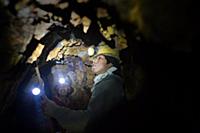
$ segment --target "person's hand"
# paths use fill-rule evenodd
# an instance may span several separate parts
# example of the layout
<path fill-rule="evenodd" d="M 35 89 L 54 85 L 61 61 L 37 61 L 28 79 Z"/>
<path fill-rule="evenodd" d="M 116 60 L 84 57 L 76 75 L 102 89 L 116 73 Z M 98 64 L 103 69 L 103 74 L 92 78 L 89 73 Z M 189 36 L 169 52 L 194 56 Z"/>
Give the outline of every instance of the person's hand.
<path fill-rule="evenodd" d="M 42 95 L 44 96 L 41 96 L 41 107 L 44 114 L 52 117 L 54 112 L 56 111 L 56 109 L 58 106 L 56 103 L 49 99 L 48 99 L 46 95 Z"/>
<path fill-rule="evenodd" d="M 59 95 L 56 96 L 55 97 L 54 95 L 53 100 L 57 105 L 67 107 L 69 104 L 69 98 L 63 97 L 62 97 Z"/>

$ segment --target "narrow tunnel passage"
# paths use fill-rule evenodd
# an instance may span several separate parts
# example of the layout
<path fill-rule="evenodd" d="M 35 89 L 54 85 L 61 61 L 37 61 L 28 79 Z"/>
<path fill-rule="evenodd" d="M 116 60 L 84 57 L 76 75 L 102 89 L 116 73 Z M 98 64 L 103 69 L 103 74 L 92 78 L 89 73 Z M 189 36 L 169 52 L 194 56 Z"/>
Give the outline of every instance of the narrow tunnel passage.
<path fill-rule="evenodd" d="M 192 102 L 192 93 L 191 70 L 193 70 L 192 61 L 192 42 L 196 35 L 196 26 L 192 19 L 196 18 L 192 3 L 187 1 L 179 2 L 166 1 L 162 2 L 156 1 L 136 0 L 132 2 L 124 0 L 98 2 L 94 0 L 86 1 L 88 0 L 55 0 L 47 1 L 17 0 L 13 1 L 5 0 L 1 0 L 0 23 L 3 32 L 0 35 L 0 53 L 2 60 L 0 74 L 0 108 L 1 124 L 0 129 L 4 129 L 8 132 L 31 132 L 35 133 L 44 132 L 65 132 L 57 122 L 56 120 L 50 120 L 42 113 L 39 97 L 32 95 L 31 90 L 34 84 L 39 82 L 35 67 L 38 66 L 45 86 L 45 92 L 47 96 L 58 104 L 76 110 L 86 108 L 91 96 L 91 91 L 93 84 L 93 80 L 95 76 L 90 69 L 91 62 L 87 53 L 88 48 L 92 47 L 97 47 L 103 42 L 110 47 L 120 51 L 121 67 L 124 84 L 126 99 L 126 104 L 116 109 L 111 116 L 106 119 L 96 127 L 99 132 L 144 132 L 148 131 L 159 132 L 178 132 L 182 131 L 195 132 L 199 131 L 197 124 L 193 122 L 194 118 Z M 65 86 L 59 86 L 58 83 L 60 79 L 59 73 L 65 77 Z"/>

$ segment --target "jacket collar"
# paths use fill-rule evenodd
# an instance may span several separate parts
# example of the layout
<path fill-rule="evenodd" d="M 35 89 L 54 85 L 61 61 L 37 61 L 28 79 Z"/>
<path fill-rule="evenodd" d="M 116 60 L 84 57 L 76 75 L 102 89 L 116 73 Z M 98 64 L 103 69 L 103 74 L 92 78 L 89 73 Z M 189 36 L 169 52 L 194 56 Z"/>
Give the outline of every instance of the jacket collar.
<path fill-rule="evenodd" d="M 109 75 L 110 75 L 115 71 L 118 69 L 115 67 L 110 67 L 105 73 L 97 75 L 94 79 L 94 85 L 95 85 L 101 81 Z M 94 87 L 93 87 L 91 91 L 95 90 L 94 89 Z"/>

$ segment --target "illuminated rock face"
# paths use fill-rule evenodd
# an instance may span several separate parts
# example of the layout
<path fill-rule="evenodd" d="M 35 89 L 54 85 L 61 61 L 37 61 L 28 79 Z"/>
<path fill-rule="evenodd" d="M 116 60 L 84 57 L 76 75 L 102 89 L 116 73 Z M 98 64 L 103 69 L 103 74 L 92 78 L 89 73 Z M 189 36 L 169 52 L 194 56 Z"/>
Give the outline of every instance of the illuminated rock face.
<path fill-rule="evenodd" d="M 49 5 L 56 8 L 66 9 L 68 5 L 58 5 L 59 0 L 54 0 L 46 1 L 36 0 L 40 5 L 39 7 L 37 4 L 32 3 L 28 4 L 29 0 L 23 1 L 16 1 L 16 3 L 10 2 L 13 9 L 11 10 L 15 10 L 15 15 L 13 12 L 9 14 L 11 18 L 7 18 L 10 25 L 5 31 L 9 31 L 5 36 L 8 40 L 8 42 L 2 44 L 10 48 L 8 52 L 12 59 L 8 58 L 7 53 L 3 52 L 3 56 L 7 57 L 6 63 L 3 62 L 3 64 L 8 64 L 2 71 L 7 71 L 16 64 L 20 60 L 24 64 L 26 63 L 30 63 L 29 65 L 35 61 L 45 53 L 49 54 L 45 60 L 44 65 L 47 61 L 58 60 L 64 58 L 65 65 L 56 65 L 51 68 L 54 81 L 51 87 L 53 93 L 57 100 L 66 105 L 64 106 L 70 106 L 73 108 L 83 108 L 90 95 L 85 93 L 92 87 L 93 81 L 94 76 L 91 71 L 90 68 L 85 66 L 84 63 L 87 62 L 87 48 L 82 45 L 88 46 L 93 44 L 93 41 L 96 43 L 96 33 L 100 29 L 95 29 L 95 33 L 93 27 L 89 29 L 91 31 L 86 35 L 89 26 L 91 22 L 89 21 L 84 21 L 88 14 L 84 14 L 85 17 L 81 16 L 82 24 L 86 26 L 86 31 L 84 28 L 80 28 L 81 31 L 84 30 L 84 37 L 76 36 L 76 31 L 80 31 L 73 29 L 75 37 L 62 36 L 60 33 L 59 36 L 55 30 L 55 34 L 64 40 L 60 46 L 55 48 L 51 52 L 45 49 L 50 45 L 53 39 L 51 41 L 52 36 L 43 41 L 49 43 L 43 43 L 42 39 L 49 33 L 51 33 L 51 28 L 52 24 L 58 25 L 64 28 L 69 28 L 65 25 L 70 23 L 70 14 L 65 14 L 61 16 L 63 20 L 65 15 L 65 17 L 69 17 L 66 23 L 61 23 L 62 20 L 59 20 L 59 16 L 56 11 L 47 11 L 43 9 L 41 5 Z M 68 78 L 70 83 L 59 87 L 55 83 L 59 81 L 57 73 L 61 73 Z M 0 89 L 3 88 L 6 92 L 7 88 L 3 86 L 8 84 L 2 79 Z M 18 52 L 21 52 L 24 60 L 17 59 L 19 58 Z M 79 3 L 87 3 L 87 0 L 81 1 L 76 1 Z M 16 74 L 23 75 L 23 70 Z M 98 25 L 93 24 L 94 28 L 99 28 Z M 5 75 L 8 77 L 14 77 L 11 73 L 10 75 Z M 17 81 L 9 81 L 11 85 Z M 86 9 L 95 14 L 92 9 Z M 113 33 L 113 30 L 108 28 L 111 33 Z M 101 40 L 103 37 L 99 39 L 97 45 Z M 84 39 L 89 41 L 83 43 Z M 99 32 L 98 37 L 102 34 Z M 56 90 L 57 88 L 61 88 L 60 90 Z M 93 20 L 92 18 L 92 22 L 97 23 Z M 24 58 L 28 59 L 25 62 Z M 72 5 L 69 3 L 69 6 L 74 6 Z M 6 20 L 5 24 L 8 24 Z M 90 39 L 92 42 L 89 43 Z M 116 40 L 119 42 L 121 40 Z M 12 60 L 16 60 L 15 62 Z"/>
<path fill-rule="evenodd" d="M 94 75 L 91 70 L 92 69 L 88 67 L 84 64 L 88 61 L 89 58 L 87 54 L 87 48 L 83 46 L 83 42 L 79 40 L 67 41 L 61 41 L 63 45 L 59 45 L 59 51 L 57 47 L 51 51 L 50 51 L 48 56 L 47 61 L 53 61 L 57 62 L 57 64 L 51 67 L 51 74 L 48 76 L 52 76 L 53 82 L 49 81 L 51 87 L 51 91 L 55 102 L 62 105 L 72 108 L 77 109 L 81 109 L 85 108 L 88 102 L 90 95 L 90 89 L 92 88 Z M 60 85 L 59 81 L 62 77 L 64 83 Z M 50 56 L 52 57 L 54 58 L 50 58 Z"/>
<path fill-rule="evenodd" d="M 80 57 L 76 56 L 69 56 L 65 58 L 64 63 L 63 65 L 56 65 L 51 68 L 51 73 L 53 77 L 53 83 L 51 87 L 51 90 L 53 94 L 53 96 L 56 102 L 65 106 L 76 109 L 82 109 L 86 107 L 90 94 L 87 92 L 90 92 L 90 88 L 91 88 L 94 75 L 89 72 L 92 70 L 87 69 L 83 61 Z M 61 84 L 58 82 L 60 78 L 64 78 L 65 79 L 65 83 Z"/>

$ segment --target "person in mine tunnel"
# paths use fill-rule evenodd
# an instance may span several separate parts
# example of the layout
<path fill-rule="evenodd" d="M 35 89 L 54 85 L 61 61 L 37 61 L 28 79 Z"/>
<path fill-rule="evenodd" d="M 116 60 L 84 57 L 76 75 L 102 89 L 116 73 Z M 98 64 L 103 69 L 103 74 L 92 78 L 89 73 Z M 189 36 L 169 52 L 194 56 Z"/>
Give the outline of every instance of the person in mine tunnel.
<path fill-rule="evenodd" d="M 105 118 L 118 106 L 125 102 L 125 95 L 123 85 L 123 81 L 120 74 L 120 64 L 119 51 L 111 48 L 103 43 L 96 47 L 89 46 L 88 53 L 91 57 L 93 62 L 92 65 L 92 70 L 95 74 L 94 82 L 93 86 L 91 90 L 92 94 L 89 101 L 86 110 L 75 110 L 65 107 L 59 105 L 54 102 L 44 95 L 42 97 L 41 106 L 44 114 L 55 119 L 63 129 L 67 132 L 95 132 L 103 132 L 98 129 L 99 128 L 104 131 L 107 130 L 99 126 L 100 123 L 107 126 L 106 122 L 104 122 Z"/>

